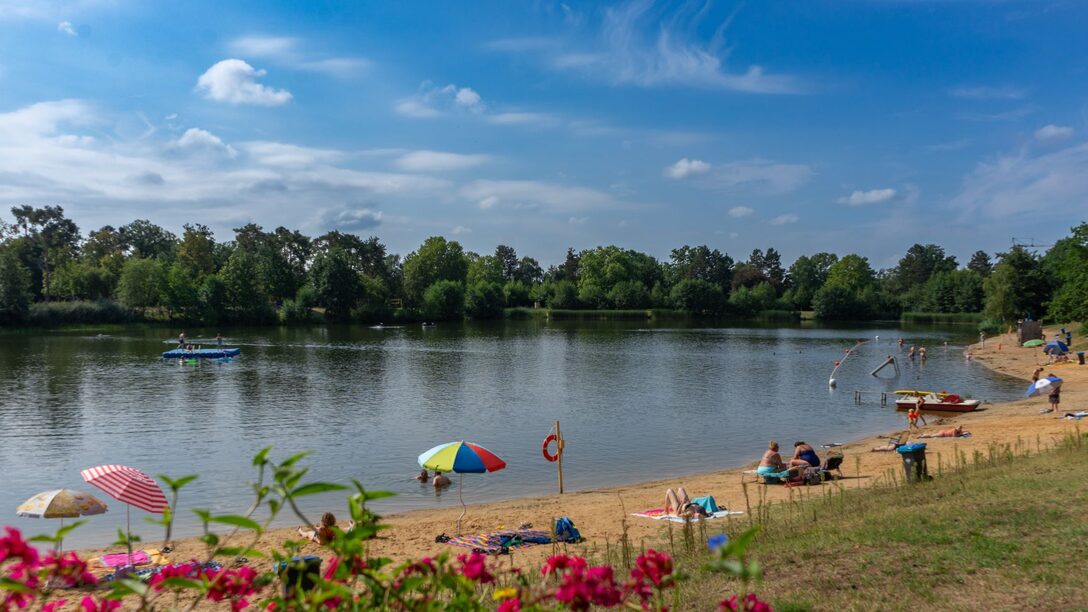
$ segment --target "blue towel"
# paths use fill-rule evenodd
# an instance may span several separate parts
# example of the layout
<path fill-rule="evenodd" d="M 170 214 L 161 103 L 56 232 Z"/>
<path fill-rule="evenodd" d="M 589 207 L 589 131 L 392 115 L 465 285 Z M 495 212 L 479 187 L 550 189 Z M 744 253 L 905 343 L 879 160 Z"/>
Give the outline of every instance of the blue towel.
<path fill-rule="evenodd" d="M 720 510 L 716 503 L 715 499 L 711 496 L 706 496 L 693 499 L 692 502 L 701 506 L 706 510 L 708 514 L 712 514 L 720 511 Z"/>

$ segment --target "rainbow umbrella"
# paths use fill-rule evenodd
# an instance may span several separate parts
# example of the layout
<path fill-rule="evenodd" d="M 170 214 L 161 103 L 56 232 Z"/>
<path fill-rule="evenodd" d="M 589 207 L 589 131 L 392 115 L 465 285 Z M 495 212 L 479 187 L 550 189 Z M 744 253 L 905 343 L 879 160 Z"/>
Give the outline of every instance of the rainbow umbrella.
<path fill-rule="evenodd" d="M 506 468 L 506 463 L 493 453 L 485 448 L 476 444 L 466 442 L 462 440 L 438 445 L 425 452 L 418 457 L 418 462 L 421 467 L 441 472 L 451 472 L 459 474 L 458 494 L 463 510 L 457 521 L 457 531 L 460 535 L 461 522 L 467 511 L 462 495 L 464 473 L 481 473 L 492 472 Z"/>

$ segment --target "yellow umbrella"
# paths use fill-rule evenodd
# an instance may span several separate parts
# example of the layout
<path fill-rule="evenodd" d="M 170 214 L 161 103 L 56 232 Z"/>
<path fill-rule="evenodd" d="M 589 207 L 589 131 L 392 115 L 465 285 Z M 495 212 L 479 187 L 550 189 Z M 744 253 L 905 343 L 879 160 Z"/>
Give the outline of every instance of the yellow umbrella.
<path fill-rule="evenodd" d="M 108 509 L 106 504 L 89 493 L 67 489 L 59 489 L 39 493 L 33 496 L 17 508 L 17 516 L 33 518 L 60 518 L 63 529 L 63 519 L 94 515 L 105 513 Z M 58 542 L 58 552 L 62 543 Z"/>

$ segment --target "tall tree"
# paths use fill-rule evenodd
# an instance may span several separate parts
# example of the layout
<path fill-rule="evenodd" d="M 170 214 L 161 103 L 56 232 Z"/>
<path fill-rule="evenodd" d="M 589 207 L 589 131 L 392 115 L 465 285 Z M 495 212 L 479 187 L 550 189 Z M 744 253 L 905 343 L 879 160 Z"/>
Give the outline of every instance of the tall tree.
<path fill-rule="evenodd" d="M 732 280 L 733 268 L 734 263 L 731 257 L 705 245 L 700 245 L 695 247 L 685 246 L 672 250 L 670 256 L 668 285 L 675 285 L 685 279 L 695 279 L 705 281 L 722 288 L 728 288 Z"/>
<path fill-rule="evenodd" d="M 505 245 L 497 245 L 494 257 L 498 260 L 503 281 L 514 280 L 518 270 L 519 262 L 515 248 Z"/>
<path fill-rule="evenodd" d="M 1028 316 L 1041 319 L 1044 314 L 1043 306 L 1049 300 L 1050 284 L 1043 270 L 1038 257 L 1021 246 L 1016 245 L 1007 253 L 999 254 L 999 260 L 984 285 L 986 297 L 985 314 L 991 320 L 1006 323 Z"/>
<path fill-rule="evenodd" d="M 17 226 L 22 228 L 25 240 L 23 258 L 32 275 L 36 288 L 47 300 L 51 294 L 50 288 L 52 271 L 76 255 L 80 238 L 78 226 L 64 215 L 64 209 L 59 206 L 47 206 L 40 208 L 24 205 L 11 208 Z"/>
<path fill-rule="evenodd" d="M 349 319 L 352 311 L 363 296 L 363 289 L 358 272 L 354 269 L 351 255 L 338 248 L 334 247 L 317 255 L 311 270 L 312 281 L 317 297 L 317 303 L 326 308 L 326 316 L 329 320 L 344 321 Z"/>
<path fill-rule="evenodd" d="M 966 268 L 974 271 L 984 278 L 988 276 L 992 270 L 993 266 L 990 256 L 984 251 L 978 249 L 972 256 Z"/>
<path fill-rule="evenodd" d="M 200 224 L 185 224 L 182 238 L 176 249 L 177 261 L 190 276 L 199 281 L 216 270 L 215 243 L 212 232 L 207 226 Z"/>
<path fill-rule="evenodd" d="M 420 304 L 428 287 L 439 281 L 447 280 L 465 284 L 468 268 L 468 261 L 460 244 L 455 241 L 448 241 L 439 235 L 426 239 L 419 249 L 405 257 L 403 267 L 405 296 L 414 304 Z"/>
<path fill-rule="evenodd" d="M 30 289 L 31 279 L 30 273 L 21 262 L 13 248 L 0 246 L 0 323 L 15 324 L 23 321 L 27 314 L 32 296 Z"/>
<path fill-rule="evenodd" d="M 169 259 L 173 256 L 178 240 L 174 234 L 155 224 L 143 219 L 139 219 L 119 228 L 122 240 L 133 257 Z"/>
<path fill-rule="evenodd" d="M 793 290 L 792 297 L 794 307 L 803 310 L 811 309 L 811 302 L 815 293 L 826 281 L 829 270 L 838 260 L 837 254 L 822 252 L 809 256 L 801 255 L 791 266 L 788 273 Z"/>
<path fill-rule="evenodd" d="M 931 276 L 939 272 L 949 272 L 956 269 L 957 265 L 954 257 L 946 256 L 943 248 L 933 244 L 922 245 L 914 244 L 900 260 L 892 275 L 897 290 L 903 291 L 922 286 L 928 281 Z"/>

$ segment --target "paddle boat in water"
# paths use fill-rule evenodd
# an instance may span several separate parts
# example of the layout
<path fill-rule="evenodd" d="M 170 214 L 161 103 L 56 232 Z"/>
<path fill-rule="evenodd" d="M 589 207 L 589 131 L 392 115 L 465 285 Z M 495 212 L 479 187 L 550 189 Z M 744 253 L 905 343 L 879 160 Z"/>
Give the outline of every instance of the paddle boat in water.
<path fill-rule="evenodd" d="M 161 357 L 165 360 L 172 359 L 224 359 L 237 357 L 240 353 L 240 348 L 193 349 L 191 350 L 181 348 L 163 352 Z"/>
<path fill-rule="evenodd" d="M 916 406 L 918 397 L 923 398 L 922 410 L 932 412 L 969 412 L 978 409 L 981 404 L 981 400 L 971 399 L 965 399 L 955 393 L 915 390 L 898 390 L 894 392 L 900 396 L 896 401 L 896 410 L 908 410 Z"/>

